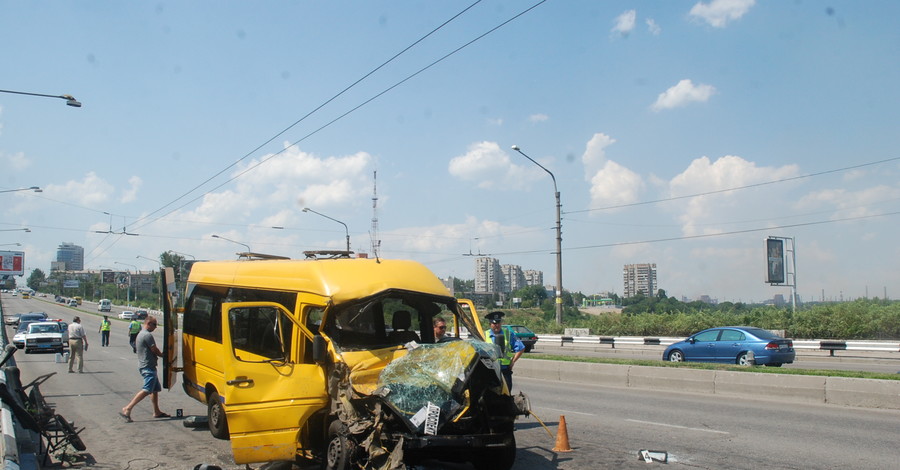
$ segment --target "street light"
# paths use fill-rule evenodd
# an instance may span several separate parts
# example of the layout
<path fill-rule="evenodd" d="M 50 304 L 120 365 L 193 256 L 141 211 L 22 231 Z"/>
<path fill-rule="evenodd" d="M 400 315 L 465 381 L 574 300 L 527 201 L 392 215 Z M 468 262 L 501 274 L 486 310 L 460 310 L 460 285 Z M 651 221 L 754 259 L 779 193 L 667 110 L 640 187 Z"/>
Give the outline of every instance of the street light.
<path fill-rule="evenodd" d="M 136 259 L 140 258 L 148 260 L 155 262 L 161 267 L 161 262 L 158 260 L 143 256 L 137 254 Z"/>
<path fill-rule="evenodd" d="M 21 243 L 6 243 L 4 244 L 0 244 L 0 246 L 22 246 Z"/>
<path fill-rule="evenodd" d="M 174 250 L 168 250 L 167 252 L 171 253 L 185 257 L 190 257 L 195 260 L 196 260 L 195 256 L 189 254 L 178 252 Z"/>
<path fill-rule="evenodd" d="M 6 190 L 0 190 L 0 193 L 5 193 L 21 191 L 33 191 L 39 193 L 43 191 L 41 188 L 36 186 L 32 186 L 32 187 L 25 188 L 21 188 Z"/>
<path fill-rule="evenodd" d="M 211 236 L 212 238 L 216 238 L 224 240 L 241 245 L 245 246 L 247 248 L 247 252 L 248 254 L 252 251 L 249 245 L 248 245 L 244 243 L 229 239 L 216 234 L 212 234 Z"/>
<path fill-rule="evenodd" d="M 305 212 L 311 212 L 333 221 L 339 223 L 344 226 L 346 235 L 346 250 L 349 256 L 350 252 L 350 239 L 348 227 L 345 223 L 333 218 L 318 212 L 309 208 L 303 208 L 302 211 Z"/>
<path fill-rule="evenodd" d="M 34 93 L 16 91 L 6 90 L 0 90 L 0 92 L 5 93 L 17 94 L 24 95 L 44 97 L 57 98 L 66 100 L 66 105 L 74 107 L 80 107 L 83 105 L 72 96 L 67 94 L 65 95 L 54 95 Z"/>
<path fill-rule="evenodd" d="M 18 228 L 14 229 L 0 229 L 0 231 L 4 232 L 7 231 L 18 231 L 31 232 L 30 228 Z"/>
<path fill-rule="evenodd" d="M 557 325 L 562 323 L 562 275 L 561 224 L 561 211 L 560 192 L 558 191 L 555 177 L 552 172 L 524 153 L 517 145 L 513 145 L 511 148 L 519 153 L 542 169 L 550 175 L 553 181 L 556 204 L 556 276 L 556 296 L 555 301 L 556 321 Z"/>

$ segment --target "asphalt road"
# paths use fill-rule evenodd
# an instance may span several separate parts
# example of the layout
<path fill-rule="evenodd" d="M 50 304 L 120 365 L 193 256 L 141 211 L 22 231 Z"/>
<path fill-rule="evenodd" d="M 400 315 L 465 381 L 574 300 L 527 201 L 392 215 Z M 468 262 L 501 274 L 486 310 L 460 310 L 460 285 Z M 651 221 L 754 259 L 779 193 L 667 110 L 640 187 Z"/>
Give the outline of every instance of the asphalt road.
<path fill-rule="evenodd" d="M 900 412 L 774 402 L 578 385 L 516 377 L 514 391 L 521 389 L 530 396 L 533 412 L 549 426 L 549 434 L 534 417 L 522 418 L 517 425 L 518 456 L 515 470 L 547 469 L 646 468 L 653 465 L 637 460 L 639 449 L 667 451 L 669 460 L 666 468 L 895 468 L 900 452 L 896 447 Z M 58 413 L 86 429 L 81 433 L 88 449 L 79 462 L 100 469 L 192 468 L 198 463 L 208 463 L 235 470 L 246 468 L 233 463 L 228 441 L 215 440 L 206 429 L 186 428 L 180 419 L 154 420 L 149 402 L 142 403 L 133 411 L 134 423 L 126 423 L 116 414 L 140 387 L 141 379 L 137 371 L 136 359 L 127 343 L 126 322 L 114 322 L 110 348 L 99 347 L 99 317 L 51 303 L 34 309 L 68 320 L 75 314 L 81 315 L 92 342 L 86 354 L 85 374 L 66 374 L 66 365 L 53 362 L 55 356 L 15 354 L 24 383 L 42 374 L 57 371 L 41 388 Z M 160 393 L 161 408 L 173 415 L 178 407 L 187 415 L 205 415 L 205 407 L 182 393 L 179 383 L 174 390 Z M 560 414 L 566 417 L 571 453 L 553 453 Z M 471 469 L 468 465 L 448 465 L 434 461 L 425 468 Z M 13 307 L 13 302 L 4 301 L 4 308 Z"/>

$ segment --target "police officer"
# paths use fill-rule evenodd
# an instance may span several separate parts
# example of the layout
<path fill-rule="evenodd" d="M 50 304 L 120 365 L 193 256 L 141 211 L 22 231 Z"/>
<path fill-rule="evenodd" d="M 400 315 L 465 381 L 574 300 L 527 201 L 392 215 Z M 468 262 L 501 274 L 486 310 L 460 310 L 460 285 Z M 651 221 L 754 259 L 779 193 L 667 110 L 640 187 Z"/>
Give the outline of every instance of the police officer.
<path fill-rule="evenodd" d="M 141 322 L 136 319 L 132 319 L 129 325 L 129 342 L 132 348 L 134 353 L 138 353 L 137 352 L 136 340 L 138 335 L 142 330 L 142 326 Z"/>
<path fill-rule="evenodd" d="M 514 364 L 523 354 L 525 346 L 510 329 L 502 327 L 502 318 L 505 314 L 500 311 L 489 312 L 485 317 L 490 323 L 490 328 L 488 332 L 488 340 L 498 346 L 501 352 L 499 360 L 501 367 L 501 372 L 507 384 L 509 390 L 511 391 L 512 387 L 512 376 Z"/>
<path fill-rule="evenodd" d="M 109 339 L 111 326 L 111 322 L 109 321 L 108 316 L 104 315 L 100 325 L 99 331 L 101 334 L 101 346 L 106 348 L 109 344 Z"/>

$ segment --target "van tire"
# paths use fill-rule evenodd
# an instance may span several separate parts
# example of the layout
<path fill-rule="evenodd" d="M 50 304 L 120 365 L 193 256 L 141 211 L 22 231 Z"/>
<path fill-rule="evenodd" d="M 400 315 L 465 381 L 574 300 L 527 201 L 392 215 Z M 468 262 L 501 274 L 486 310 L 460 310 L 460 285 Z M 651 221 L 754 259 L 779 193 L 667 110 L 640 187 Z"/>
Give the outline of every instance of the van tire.
<path fill-rule="evenodd" d="M 223 405 L 217 392 L 213 391 L 208 397 L 208 427 L 213 437 L 227 441 L 230 437 L 228 429 L 227 420 Z"/>
<path fill-rule="evenodd" d="M 324 470 L 348 470 L 351 468 L 350 463 L 350 458 L 353 451 L 352 443 L 348 437 L 344 426 L 339 420 L 335 420 L 329 425 L 328 434 L 328 441 L 325 458 Z"/>

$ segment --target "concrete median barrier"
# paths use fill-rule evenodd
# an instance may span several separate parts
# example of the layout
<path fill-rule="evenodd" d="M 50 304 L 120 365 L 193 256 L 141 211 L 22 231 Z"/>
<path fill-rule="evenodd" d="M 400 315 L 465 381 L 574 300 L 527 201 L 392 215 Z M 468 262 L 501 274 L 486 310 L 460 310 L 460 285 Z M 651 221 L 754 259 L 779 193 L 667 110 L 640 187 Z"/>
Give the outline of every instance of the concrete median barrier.
<path fill-rule="evenodd" d="M 521 359 L 515 366 L 516 376 L 571 383 L 579 383 L 606 386 L 707 394 L 819 404 L 900 410 L 900 381 L 761 373 L 644 366 L 638 366 L 530 359 Z"/>

